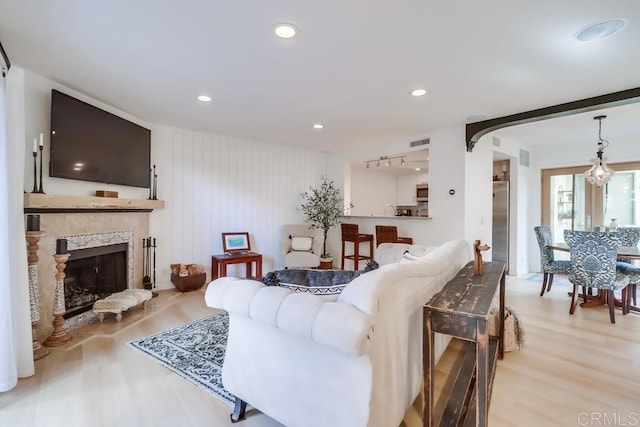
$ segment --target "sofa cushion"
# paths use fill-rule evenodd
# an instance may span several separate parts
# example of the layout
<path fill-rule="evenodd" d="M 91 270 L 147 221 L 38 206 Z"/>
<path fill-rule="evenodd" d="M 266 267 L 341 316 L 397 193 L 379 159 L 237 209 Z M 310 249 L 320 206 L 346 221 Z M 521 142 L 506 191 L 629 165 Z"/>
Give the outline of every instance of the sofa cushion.
<path fill-rule="evenodd" d="M 280 287 L 266 286 L 257 281 L 232 277 L 223 277 L 210 282 L 205 293 L 205 301 L 208 306 L 224 309 L 232 316 L 242 316 L 289 333 L 296 336 L 303 337 L 353 356 L 360 356 L 369 352 L 372 323 L 371 317 L 351 306 L 329 302 L 305 293 L 296 293 Z"/>
<path fill-rule="evenodd" d="M 381 298 L 386 288 L 393 286 L 402 280 L 406 283 L 413 281 L 425 282 L 425 278 L 434 277 L 452 277 L 468 259 L 469 245 L 465 240 L 454 240 L 434 248 L 425 247 L 426 254 L 420 257 L 406 256 L 399 262 L 385 265 L 373 272 L 367 274 L 366 278 L 358 277 L 348 284 L 338 298 L 339 302 L 348 303 L 369 314 L 377 313 Z M 419 305 L 428 301 L 411 301 L 412 305 Z"/>
<path fill-rule="evenodd" d="M 406 258 L 414 259 L 425 255 L 433 250 L 436 246 L 418 245 L 412 245 L 404 243 L 382 243 L 376 248 L 375 259 L 380 265 L 384 265 L 399 262 Z"/>

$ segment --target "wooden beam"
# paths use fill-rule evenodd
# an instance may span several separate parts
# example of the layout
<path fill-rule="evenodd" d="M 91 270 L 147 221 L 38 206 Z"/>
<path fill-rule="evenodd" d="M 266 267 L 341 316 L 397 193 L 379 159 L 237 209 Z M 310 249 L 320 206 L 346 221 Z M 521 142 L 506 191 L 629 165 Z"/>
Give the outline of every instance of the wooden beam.
<path fill-rule="evenodd" d="M 5 50 L 0 41 L 0 54 L 2 57 L 4 62 L 4 66 L 0 66 L 1 70 L 2 68 L 2 73 L 3 77 L 6 76 L 6 71 L 7 73 L 11 66 L 11 63 Z"/>
<path fill-rule="evenodd" d="M 552 118 L 562 117 L 575 114 L 639 102 L 640 100 L 640 87 L 621 91 L 584 99 L 556 105 L 501 117 L 467 124 L 466 127 L 466 141 L 467 151 L 471 152 L 478 141 L 482 136 L 494 130 L 510 126 L 539 121 Z"/>

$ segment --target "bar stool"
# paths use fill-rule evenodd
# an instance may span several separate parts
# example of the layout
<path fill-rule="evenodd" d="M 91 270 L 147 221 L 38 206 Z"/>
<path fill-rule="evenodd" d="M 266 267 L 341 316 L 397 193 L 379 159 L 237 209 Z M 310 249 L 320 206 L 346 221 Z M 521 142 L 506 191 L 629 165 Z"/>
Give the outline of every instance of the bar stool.
<path fill-rule="evenodd" d="M 376 247 L 383 243 L 401 243 L 412 244 L 413 242 L 412 237 L 398 237 L 397 232 L 397 226 L 376 225 L 375 229 L 376 231 Z"/>
<path fill-rule="evenodd" d="M 361 234 L 359 233 L 357 224 L 351 224 L 341 223 L 342 237 L 342 254 L 341 269 L 344 270 L 345 259 L 352 259 L 354 262 L 354 269 L 358 271 L 359 261 L 362 260 L 373 260 L 373 242 L 374 238 L 373 234 Z M 363 242 L 369 242 L 369 255 L 360 255 L 359 250 L 359 245 Z M 349 255 L 345 255 L 345 242 L 352 242 L 354 249 L 353 254 Z"/>

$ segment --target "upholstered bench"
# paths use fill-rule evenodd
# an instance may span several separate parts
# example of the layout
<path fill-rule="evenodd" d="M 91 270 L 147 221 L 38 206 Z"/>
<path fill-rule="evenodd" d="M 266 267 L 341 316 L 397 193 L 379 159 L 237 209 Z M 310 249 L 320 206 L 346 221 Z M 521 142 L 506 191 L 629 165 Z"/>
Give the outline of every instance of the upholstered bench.
<path fill-rule="evenodd" d="M 104 318 L 104 313 L 108 312 L 116 314 L 116 319 L 119 323 L 122 318 L 122 312 L 140 304 L 146 307 L 146 302 L 152 298 L 152 292 L 144 289 L 126 289 L 126 290 L 112 294 L 103 299 L 96 301 L 93 306 L 93 311 L 97 313 L 100 321 L 102 322 Z"/>

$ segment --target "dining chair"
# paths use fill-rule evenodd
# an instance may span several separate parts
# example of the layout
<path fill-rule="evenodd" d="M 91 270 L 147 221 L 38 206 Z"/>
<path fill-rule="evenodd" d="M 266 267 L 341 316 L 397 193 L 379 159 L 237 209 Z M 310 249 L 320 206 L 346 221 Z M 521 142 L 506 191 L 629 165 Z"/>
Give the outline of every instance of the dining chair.
<path fill-rule="evenodd" d="M 543 225 L 539 226 L 535 226 L 534 229 L 539 246 L 542 265 L 543 277 L 543 281 L 540 296 L 544 296 L 545 290 L 550 291 L 552 285 L 554 274 L 568 274 L 570 269 L 570 262 L 563 260 L 555 260 L 553 250 L 548 248 L 548 247 L 552 242 L 551 230 L 549 226 Z"/>
<path fill-rule="evenodd" d="M 629 282 L 628 277 L 616 271 L 617 253 L 623 241 L 622 233 L 608 233 L 565 230 L 564 234 L 565 240 L 569 248 L 571 258 L 570 263 L 569 279 L 573 286 L 573 290 L 569 314 L 573 314 L 577 305 L 578 287 L 583 285 L 583 291 L 585 296 L 587 288 L 595 288 L 602 292 L 606 292 L 606 297 L 609 310 L 611 323 L 615 323 L 615 316 L 614 312 L 615 304 L 615 291 L 622 289 L 622 299 L 626 302 L 626 289 Z M 623 314 L 626 314 L 626 309 L 623 303 Z"/>
<path fill-rule="evenodd" d="M 637 285 L 640 280 L 640 267 L 632 262 L 627 262 L 628 260 L 618 261 L 616 268 L 618 273 L 627 276 L 629 283 L 627 289 L 626 296 L 621 303 L 623 303 L 627 313 L 631 310 L 631 305 L 637 306 Z"/>
<path fill-rule="evenodd" d="M 632 302 L 635 307 L 637 303 L 637 284 L 640 279 L 640 266 L 636 265 L 633 260 L 625 259 L 618 259 L 617 266 L 617 271 L 629 277 L 629 285 L 627 291 L 627 301 L 623 301 L 623 304 L 626 304 L 627 312 L 629 311 Z M 637 246 L 640 241 L 640 228 L 636 227 L 621 227 L 617 230 L 623 234 L 623 246 Z"/>
<path fill-rule="evenodd" d="M 621 234 L 623 239 L 622 246 L 637 246 L 640 241 L 640 228 L 636 227 L 618 227 L 617 232 Z"/>

